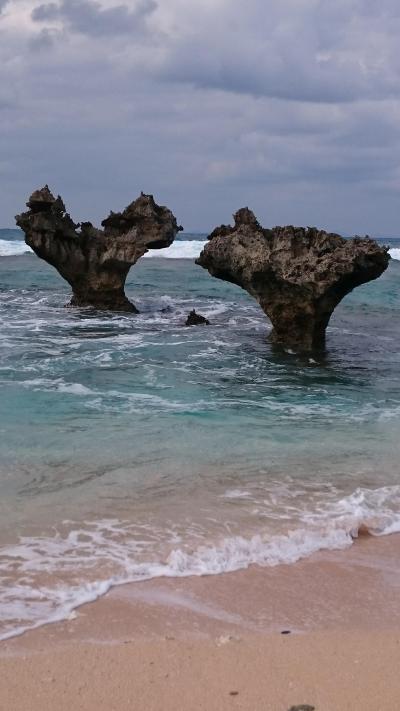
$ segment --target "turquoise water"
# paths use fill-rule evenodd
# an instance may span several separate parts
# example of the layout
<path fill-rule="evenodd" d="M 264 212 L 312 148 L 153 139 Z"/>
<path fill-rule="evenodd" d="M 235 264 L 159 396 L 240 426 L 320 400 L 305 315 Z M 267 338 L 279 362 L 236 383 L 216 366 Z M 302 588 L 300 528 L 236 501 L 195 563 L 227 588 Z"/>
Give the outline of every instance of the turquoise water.
<path fill-rule="evenodd" d="M 267 339 L 269 323 L 253 299 L 236 287 L 213 279 L 190 259 L 142 259 L 131 272 L 126 291 L 140 309 L 140 316 L 107 314 L 64 308 L 70 290 L 53 269 L 32 255 L 0 257 L 0 494 L 0 571 L 3 575 L 0 599 L 4 636 L 43 622 L 64 617 L 77 605 L 102 593 L 112 584 L 154 576 L 217 573 L 257 563 L 264 565 L 291 562 L 318 549 L 347 547 L 363 522 L 377 535 L 400 528 L 399 444 L 400 404 L 400 262 L 394 259 L 381 279 L 358 289 L 339 306 L 329 327 L 327 355 L 319 361 L 273 350 Z M 212 321 L 209 327 L 187 328 L 182 324 L 193 306 Z"/>

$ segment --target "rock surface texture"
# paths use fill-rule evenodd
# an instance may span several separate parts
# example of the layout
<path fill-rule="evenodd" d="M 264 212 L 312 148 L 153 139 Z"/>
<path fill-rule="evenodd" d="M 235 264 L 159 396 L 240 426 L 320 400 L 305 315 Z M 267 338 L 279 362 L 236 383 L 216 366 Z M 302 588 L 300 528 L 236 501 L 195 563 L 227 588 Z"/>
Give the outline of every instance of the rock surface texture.
<path fill-rule="evenodd" d="M 124 286 L 130 268 L 150 249 L 160 249 L 170 246 L 179 230 L 175 217 L 168 208 L 158 206 L 151 195 L 142 194 L 121 213 L 112 213 L 102 222 L 103 230 L 95 228 L 89 221 L 76 225 L 66 211 L 61 197 L 54 198 L 47 185 L 31 195 L 27 204 L 28 211 L 16 216 L 16 223 L 25 232 L 25 241 L 37 255 L 56 268 L 62 277 L 71 285 L 73 293 L 71 306 L 90 306 L 100 309 L 137 312 L 136 308 L 125 295 Z"/>
<path fill-rule="evenodd" d="M 343 298 L 356 287 L 380 276 L 388 266 L 390 257 L 386 248 L 367 238 L 345 239 L 341 236 L 316 229 L 289 226 L 263 229 L 249 208 L 242 208 L 234 216 L 234 227 L 222 225 L 212 232 L 196 263 L 208 270 L 211 275 L 238 285 L 256 298 L 274 326 L 271 337 L 274 342 L 304 352 L 324 348 L 326 328 L 335 308 Z"/>

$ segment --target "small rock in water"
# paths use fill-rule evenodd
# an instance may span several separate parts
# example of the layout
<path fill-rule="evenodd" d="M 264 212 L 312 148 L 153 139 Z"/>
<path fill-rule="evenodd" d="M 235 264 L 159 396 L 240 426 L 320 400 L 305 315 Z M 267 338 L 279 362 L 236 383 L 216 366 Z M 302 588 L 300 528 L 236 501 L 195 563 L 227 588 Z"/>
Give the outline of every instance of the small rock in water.
<path fill-rule="evenodd" d="M 199 314 L 193 309 L 189 314 L 186 321 L 186 326 L 203 325 L 209 325 L 210 322 L 203 316 Z"/>

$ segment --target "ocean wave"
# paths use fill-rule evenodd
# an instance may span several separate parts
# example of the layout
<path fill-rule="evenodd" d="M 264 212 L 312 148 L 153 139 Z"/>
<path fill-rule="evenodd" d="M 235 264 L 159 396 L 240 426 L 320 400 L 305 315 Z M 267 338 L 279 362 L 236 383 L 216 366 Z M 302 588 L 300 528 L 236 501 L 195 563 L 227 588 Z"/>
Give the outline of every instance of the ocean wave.
<path fill-rule="evenodd" d="M 333 402 L 314 400 L 309 399 L 308 403 L 294 403 L 286 399 L 276 397 L 276 389 L 286 391 L 286 386 L 276 385 L 271 394 L 261 397 L 232 397 L 218 393 L 218 397 L 188 399 L 176 397 L 164 397 L 153 392 L 140 391 L 132 392 L 110 388 L 88 387 L 80 382 L 67 382 L 61 377 L 51 377 L 45 376 L 21 379 L 19 384 L 28 390 L 75 396 L 84 399 L 83 408 L 104 413 L 144 414 L 153 411 L 160 413 L 203 413 L 215 412 L 221 407 L 235 411 L 239 409 L 253 411 L 260 410 L 272 414 L 281 421 L 318 420 L 322 419 L 362 423 L 394 420 L 400 418 L 400 406 L 398 400 L 382 400 L 365 403 L 361 408 L 357 400 L 336 397 Z M 171 364 L 171 368 L 193 372 L 202 369 L 197 361 L 205 362 L 209 359 L 215 360 L 220 349 L 225 347 L 226 343 L 215 338 L 208 346 L 191 357 L 191 364 L 175 362 Z M 140 339 L 129 335 L 118 338 L 129 349 L 140 344 Z M 169 386 L 154 380 L 152 385 L 163 391 L 172 392 Z M 103 352 L 94 358 L 109 363 L 111 359 L 109 352 Z M 88 360 L 93 364 L 94 356 L 90 353 L 87 359 L 79 355 L 80 363 Z M 224 369 L 224 376 L 233 376 L 236 370 Z M 315 391 L 316 398 L 326 394 L 325 391 Z M 48 353 L 52 358 L 55 352 L 49 349 Z M 32 369 L 26 368 L 27 373 Z"/>
<path fill-rule="evenodd" d="M 400 532 L 400 486 L 388 486 L 373 490 L 359 488 L 350 495 L 309 508 L 305 507 L 296 528 L 277 534 L 270 531 L 260 531 L 253 535 L 233 535 L 195 545 L 158 528 L 149 539 L 150 524 L 136 525 L 116 520 L 107 519 L 79 526 L 66 520 L 62 525 L 72 527 L 63 533 L 58 532 L 51 537 L 23 537 L 14 545 L 0 547 L 0 573 L 9 583 L 0 590 L 0 607 L 2 622 L 0 641 L 48 623 L 70 618 L 75 609 L 102 596 L 115 586 L 163 577 L 178 577 L 213 575 L 245 569 L 252 565 L 267 567 L 294 563 L 318 551 L 343 550 L 350 547 L 360 532 L 367 532 L 376 537 Z M 226 491 L 226 500 L 238 499 L 247 501 L 251 494 L 241 490 Z M 172 543 L 181 540 L 178 546 L 157 555 L 154 546 L 163 541 Z M 40 582 L 44 572 L 48 582 L 44 585 Z M 104 571 L 102 579 L 96 577 Z"/>
<path fill-rule="evenodd" d="M 18 256 L 32 252 L 31 248 L 24 243 L 26 242 L 15 240 L 6 240 L 0 239 L 0 256 Z"/>
<path fill-rule="evenodd" d="M 192 240 L 188 241 L 182 240 L 174 242 L 171 246 L 165 249 L 157 250 L 150 250 L 143 256 L 146 258 L 161 258 L 184 259 L 194 259 L 198 257 L 205 243 L 205 240 Z"/>
<path fill-rule="evenodd" d="M 146 258 L 153 258 L 194 259 L 198 257 L 204 244 L 204 240 L 181 240 L 175 242 L 168 248 L 160 250 L 150 250 L 143 256 Z M 30 253 L 32 252 L 31 248 L 22 241 L 16 240 L 6 240 L 0 239 L 0 256 L 18 256 Z"/>
<path fill-rule="evenodd" d="M 144 256 L 144 258 L 158 258 L 181 259 L 196 259 L 199 255 L 206 241 L 204 240 L 176 240 L 170 247 L 159 250 L 149 250 Z M 0 256 L 18 256 L 30 253 L 32 252 L 31 248 L 26 245 L 23 241 L 13 240 L 6 240 L 0 239 Z M 393 260 L 400 260 L 400 248 L 391 248 L 389 252 Z"/>

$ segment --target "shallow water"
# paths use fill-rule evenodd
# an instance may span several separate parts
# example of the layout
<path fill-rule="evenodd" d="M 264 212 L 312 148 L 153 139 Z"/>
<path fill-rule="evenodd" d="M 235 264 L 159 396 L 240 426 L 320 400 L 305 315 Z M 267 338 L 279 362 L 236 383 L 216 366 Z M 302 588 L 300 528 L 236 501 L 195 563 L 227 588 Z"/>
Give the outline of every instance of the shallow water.
<path fill-rule="evenodd" d="M 116 583 L 162 575 L 217 573 L 257 563 L 268 565 L 291 562 L 320 548 L 347 548 L 363 523 L 376 535 L 400 530 L 399 446 L 400 398 L 400 262 L 393 259 L 384 277 L 357 290 L 339 306 L 330 325 L 327 354 L 319 361 L 273 350 L 267 339 L 269 324 L 255 302 L 238 288 L 213 279 L 189 259 L 143 259 L 131 271 L 127 293 L 140 309 L 140 316 L 103 314 L 88 310 L 64 309 L 70 291 L 55 271 L 32 255 L 0 258 L 0 512 L 1 634 L 5 636 L 47 620 L 65 617 L 81 602 L 94 598 Z M 210 319 L 210 327 L 184 328 L 185 316 L 194 307 Z"/>

